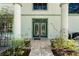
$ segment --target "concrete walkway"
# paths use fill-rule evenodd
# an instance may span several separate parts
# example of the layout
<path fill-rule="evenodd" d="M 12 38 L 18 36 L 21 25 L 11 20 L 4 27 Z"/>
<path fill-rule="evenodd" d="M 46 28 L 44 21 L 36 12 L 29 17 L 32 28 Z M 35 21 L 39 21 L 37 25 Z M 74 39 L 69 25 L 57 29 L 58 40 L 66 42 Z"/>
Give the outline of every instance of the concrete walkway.
<path fill-rule="evenodd" d="M 31 43 L 31 49 L 30 56 L 53 56 L 53 54 L 50 48 L 50 41 L 48 40 L 32 40 Z"/>

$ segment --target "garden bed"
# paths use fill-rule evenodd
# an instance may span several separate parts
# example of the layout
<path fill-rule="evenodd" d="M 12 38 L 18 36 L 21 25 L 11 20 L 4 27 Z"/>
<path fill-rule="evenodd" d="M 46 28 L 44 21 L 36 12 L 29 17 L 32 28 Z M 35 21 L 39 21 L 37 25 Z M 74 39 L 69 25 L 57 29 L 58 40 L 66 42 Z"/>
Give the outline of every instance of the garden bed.
<path fill-rule="evenodd" d="M 58 49 L 60 50 L 52 49 L 51 50 L 55 57 L 56 56 L 77 56 L 78 55 L 77 51 L 73 51 L 69 50 L 71 51 L 66 50 L 62 51 L 64 50 Z"/>
<path fill-rule="evenodd" d="M 78 53 L 79 49 L 77 42 L 76 42 L 73 40 L 65 39 L 61 37 L 60 38 L 56 38 L 52 40 L 51 41 L 51 49 L 52 53 L 56 56 L 79 56 L 79 51 Z"/>
<path fill-rule="evenodd" d="M 11 41 L 12 43 L 12 48 L 10 48 L 2 53 L 1 52 L 1 56 L 29 56 L 31 49 L 31 41 L 29 40 L 15 40 Z"/>
<path fill-rule="evenodd" d="M 11 48 L 7 50 L 2 53 L 1 56 L 29 56 L 31 49 L 16 49 L 15 51 Z"/>

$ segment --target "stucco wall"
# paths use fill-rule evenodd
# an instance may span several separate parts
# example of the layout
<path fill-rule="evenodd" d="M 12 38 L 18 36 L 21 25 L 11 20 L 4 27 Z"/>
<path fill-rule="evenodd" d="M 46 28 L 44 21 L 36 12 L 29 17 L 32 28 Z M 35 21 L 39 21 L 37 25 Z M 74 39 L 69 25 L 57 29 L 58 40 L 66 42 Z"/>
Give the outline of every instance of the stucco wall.
<path fill-rule="evenodd" d="M 24 33 L 28 32 L 28 35 L 26 35 L 30 38 L 32 38 L 32 18 L 48 18 L 48 38 L 56 37 L 55 36 L 59 33 L 55 30 L 54 30 L 52 25 L 53 23 L 59 32 L 60 29 L 60 16 L 54 16 L 56 15 L 52 16 L 52 14 L 60 14 L 61 12 L 59 4 L 60 5 L 61 4 L 57 3 L 52 4 L 54 3 L 50 3 L 46 4 L 48 5 L 48 10 L 33 10 L 33 4 L 31 3 L 24 4 L 23 2 L 22 6 L 23 5 L 22 9 L 21 13 L 22 11 L 22 33 Z M 38 15 L 38 16 L 37 17 L 37 15 Z M 27 21 L 28 21 L 28 22 L 27 23 Z M 58 24 L 55 24 L 56 23 Z M 52 33 L 53 33 L 53 34 L 52 35 Z"/>
<path fill-rule="evenodd" d="M 60 18 L 59 20 L 60 16 L 51 16 L 53 17 L 49 16 L 22 16 L 22 33 L 27 33 L 28 38 L 32 38 L 32 18 L 48 18 L 48 38 L 54 37 L 54 36 L 58 34 L 58 32 L 53 28 L 53 24 L 58 31 L 59 31 L 60 27 Z"/>
<path fill-rule="evenodd" d="M 28 38 L 32 38 L 32 18 L 48 18 L 48 38 L 50 39 L 55 37 L 59 35 L 60 33 L 59 34 L 61 23 L 61 16 L 60 15 L 58 16 L 55 15 L 51 16 L 22 16 L 22 33 L 27 33 L 28 35 L 27 36 Z M 79 26 L 78 28 L 79 22 L 79 16 L 69 16 L 69 33 L 74 32 L 79 32 Z"/>
<path fill-rule="evenodd" d="M 32 3 L 25 3 L 27 4 L 23 3 L 21 9 L 22 18 L 21 21 L 21 31 L 23 35 L 26 34 L 25 36 L 29 38 L 32 38 L 32 18 L 48 18 L 48 38 L 54 38 L 54 37 L 59 35 L 59 32 L 57 31 L 61 31 L 60 30 L 61 20 L 60 22 L 61 19 L 61 14 L 60 16 L 61 12 L 60 4 L 58 3 L 48 3 L 48 10 L 44 11 L 45 10 L 40 10 L 36 11 L 32 9 L 32 5 L 33 7 Z M 72 32 L 79 32 L 79 25 L 78 27 L 79 23 L 79 14 L 74 15 L 76 14 L 71 14 L 73 15 L 69 15 L 69 30 L 70 34 Z M 11 8 L 13 10 L 14 9 L 13 6 L 15 5 L 11 4 L 0 4 L 0 8 L 6 5 L 6 6 L 10 6 L 10 10 Z"/>
<path fill-rule="evenodd" d="M 60 16 L 61 12 L 60 4 L 58 3 L 48 3 L 48 10 L 42 11 L 44 10 L 38 10 L 36 11 L 32 9 L 32 5 L 33 7 L 32 3 L 27 3 L 29 4 L 21 4 L 23 5 L 22 9 L 21 13 L 22 11 L 22 33 L 28 33 L 28 37 L 31 38 L 32 38 L 32 18 L 48 18 L 48 38 L 53 38 L 59 35 L 60 28 L 61 22 L 61 14 Z M 69 15 L 69 31 L 68 29 L 69 33 L 74 32 L 79 32 L 79 26 L 78 28 L 79 21 L 79 17 L 77 13 L 77 15 L 71 14 L 73 15 Z"/>
<path fill-rule="evenodd" d="M 69 32 L 72 32 L 70 33 L 75 32 L 79 32 L 79 15 L 74 15 L 76 16 L 69 16 Z"/>
<path fill-rule="evenodd" d="M 48 10 L 33 10 L 33 4 L 32 3 L 28 3 L 24 4 L 23 2 L 22 6 L 23 4 L 22 10 L 22 14 L 60 14 L 61 13 L 60 4 L 58 3 L 49 3 L 47 4 L 48 8 Z"/>

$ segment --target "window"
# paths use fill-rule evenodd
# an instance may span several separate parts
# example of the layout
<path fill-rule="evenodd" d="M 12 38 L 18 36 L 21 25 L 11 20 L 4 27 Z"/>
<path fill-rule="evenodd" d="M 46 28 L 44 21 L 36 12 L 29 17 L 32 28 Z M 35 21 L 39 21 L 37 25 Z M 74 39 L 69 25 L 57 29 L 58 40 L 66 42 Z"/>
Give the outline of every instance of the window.
<path fill-rule="evenodd" d="M 33 3 L 33 10 L 47 10 L 47 3 Z"/>
<path fill-rule="evenodd" d="M 69 13 L 79 13 L 79 3 L 70 3 L 69 6 Z"/>

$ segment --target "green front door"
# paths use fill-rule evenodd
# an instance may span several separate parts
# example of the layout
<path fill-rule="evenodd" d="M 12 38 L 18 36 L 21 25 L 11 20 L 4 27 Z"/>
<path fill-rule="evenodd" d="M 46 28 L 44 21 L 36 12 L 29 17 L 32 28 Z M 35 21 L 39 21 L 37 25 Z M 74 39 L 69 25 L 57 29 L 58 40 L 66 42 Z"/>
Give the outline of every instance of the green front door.
<path fill-rule="evenodd" d="M 38 38 L 47 37 L 47 19 L 33 19 L 33 37 L 34 37 Z"/>

